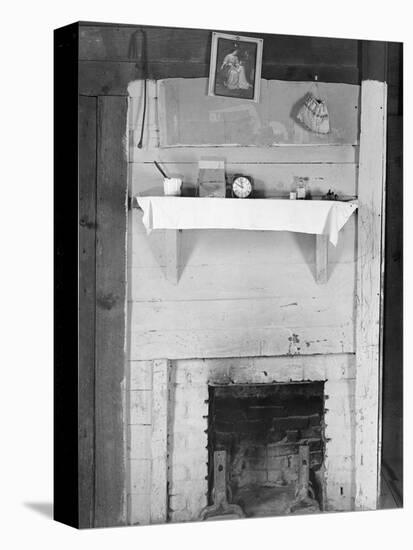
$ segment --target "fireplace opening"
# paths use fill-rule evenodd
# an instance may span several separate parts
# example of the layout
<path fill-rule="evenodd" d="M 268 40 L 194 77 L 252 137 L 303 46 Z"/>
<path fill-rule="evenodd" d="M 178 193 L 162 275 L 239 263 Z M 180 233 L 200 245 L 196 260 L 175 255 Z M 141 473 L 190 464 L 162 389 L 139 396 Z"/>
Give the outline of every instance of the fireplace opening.
<path fill-rule="evenodd" d="M 212 510 L 217 510 L 217 494 L 221 495 L 219 505 L 221 515 L 225 512 L 225 505 L 238 506 L 245 517 L 255 517 L 316 512 L 323 509 L 324 414 L 324 382 L 304 382 L 257 385 L 252 384 L 224 386 L 209 386 L 208 444 L 209 462 L 208 476 L 209 490 L 209 504 Z"/>

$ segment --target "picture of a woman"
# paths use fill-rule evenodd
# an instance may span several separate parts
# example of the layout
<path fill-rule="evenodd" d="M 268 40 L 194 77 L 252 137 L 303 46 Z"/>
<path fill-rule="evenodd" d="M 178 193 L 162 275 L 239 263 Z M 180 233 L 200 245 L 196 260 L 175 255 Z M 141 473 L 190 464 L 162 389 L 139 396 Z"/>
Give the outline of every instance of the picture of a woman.
<path fill-rule="evenodd" d="M 262 40 L 245 37 L 239 37 L 228 35 L 224 35 L 217 33 L 213 33 L 213 41 L 212 46 L 209 91 L 209 95 L 232 97 L 257 101 L 259 96 L 259 88 L 261 69 L 262 47 Z"/>
<path fill-rule="evenodd" d="M 223 83 L 229 90 L 242 89 L 248 89 L 252 87 L 246 78 L 244 62 L 239 58 L 239 48 L 237 44 L 234 44 L 235 48 L 232 52 L 226 55 L 223 61 L 220 69 L 225 75 Z"/>

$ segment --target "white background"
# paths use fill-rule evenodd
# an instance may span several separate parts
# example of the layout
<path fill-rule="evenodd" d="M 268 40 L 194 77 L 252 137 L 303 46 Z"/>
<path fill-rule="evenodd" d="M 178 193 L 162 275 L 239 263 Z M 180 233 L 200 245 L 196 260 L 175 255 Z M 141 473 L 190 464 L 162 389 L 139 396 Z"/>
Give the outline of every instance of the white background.
<path fill-rule="evenodd" d="M 405 509 L 387 512 L 334 514 L 296 518 L 282 518 L 138 528 L 104 529 L 80 532 L 51 521 L 52 481 L 52 232 L 53 228 L 52 209 L 52 75 L 53 29 L 78 20 L 227 29 L 248 31 L 405 41 L 405 108 L 405 128 L 411 126 L 409 72 L 411 21 L 407 2 L 396 0 L 385 2 L 291 0 L 287 2 L 211 0 L 125 1 L 121 0 L 15 1 L 2 2 L 0 41 L 1 140 L 0 167 L 1 311 L 0 446 L 0 543 L 3 548 L 127 548 L 141 546 L 176 548 L 257 548 L 260 544 L 274 548 L 345 548 L 408 548 L 412 545 L 411 499 L 411 440 L 406 439 L 405 477 L 406 485 Z M 411 432 L 410 365 L 411 354 L 405 353 L 406 436 Z M 412 216 L 408 214 L 411 197 L 408 167 L 405 171 L 406 241 Z M 405 281 L 411 280 L 410 257 L 405 256 Z M 405 287 L 407 300 L 412 295 Z M 407 138 L 404 151 L 409 151 Z"/>

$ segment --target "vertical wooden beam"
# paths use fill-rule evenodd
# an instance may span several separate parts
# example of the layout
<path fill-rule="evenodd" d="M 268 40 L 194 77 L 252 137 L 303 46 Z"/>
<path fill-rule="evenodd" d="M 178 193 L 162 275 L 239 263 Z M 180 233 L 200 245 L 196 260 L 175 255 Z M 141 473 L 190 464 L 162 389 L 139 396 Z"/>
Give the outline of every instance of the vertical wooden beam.
<path fill-rule="evenodd" d="M 179 280 L 180 249 L 180 242 L 181 230 L 166 229 L 165 232 L 165 243 L 166 265 L 166 276 L 168 280 L 173 284 L 177 284 Z"/>
<path fill-rule="evenodd" d="M 316 235 L 316 247 L 315 251 L 316 265 L 316 280 L 318 284 L 323 284 L 327 283 L 328 277 L 328 235 Z"/>
<path fill-rule="evenodd" d="M 152 398 L 152 426 L 151 449 L 152 455 L 150 519 L 150 523 L 163 523 L 167 521 L 167 473 L 168 469 L 167 436 L 168 414 L 168 380 L 169 376 L 168 369 L 168 360 L 163 359 L 153 361 Z"/>
<path fill-rule="evenodd" d="M 357 282 L 356 311 L 356 385 L 355 406 L 356 410 L 355 473 L 356 492 L 355 497 L 355 509 L 376 509 L 379 488 L 381 389 L 381 337 L 382 267 L 383 244 L 382 232 L 385 179 L 386 131 L 386 109 L 387 87 L 384 82 L 377 80 L 363 80 L 361 88 L 361 122 L 359 184 Z M 375 56 L 369 48 L 366 58 L 370 63 L 385 63 L 385 46 L 375 43 Z M 370 67 L 370 71 L 376 78 L 379 73 L 378 67 L 374 70 Z"/>
<path fill-rule="evenodd" d="M 97 98 L 80 96 L 79 101 L 79 250 L 79 310 L 79 340 L 78 353 L 79 357 L 78 424 L 79 447 L 78 451 L 79 471 L 78 483 L 79 497 L 79 528 L 92 528 L 94 521 L 94 428 L 95 416 L 94 412 L 95 376 L 95 269 L 96 253 L 95 249 L 96 231 L 96 154 L 97 138 L 96 133 L 97 111 Z"/>
<path fill-rule="evenodd" d="M 97 225 L 96 244 L 96 316 L 95 419 L 95 527 L 122 525 L 126 523 L 125 434 L 125 413 L 124 408 L 125 378 L 126 272 L 127 189 L 127 167 L 125 147 L 127 116 L 127 97 L 98 97 L 98 127 L 96 221 Z"/>

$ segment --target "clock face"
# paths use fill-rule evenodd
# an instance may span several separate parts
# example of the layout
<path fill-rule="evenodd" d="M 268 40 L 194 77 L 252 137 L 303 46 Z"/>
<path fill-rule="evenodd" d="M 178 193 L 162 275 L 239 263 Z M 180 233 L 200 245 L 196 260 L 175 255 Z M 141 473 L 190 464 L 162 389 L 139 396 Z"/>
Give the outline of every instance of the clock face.
<path fill-rule="evenodd" d="M 246 198 L 252 195 L 252 183 L 251 179 L 245 176 L 236 176 L 233 181 L 232 186 L 232 191 L 234 196 L 238 198 Z"/>

